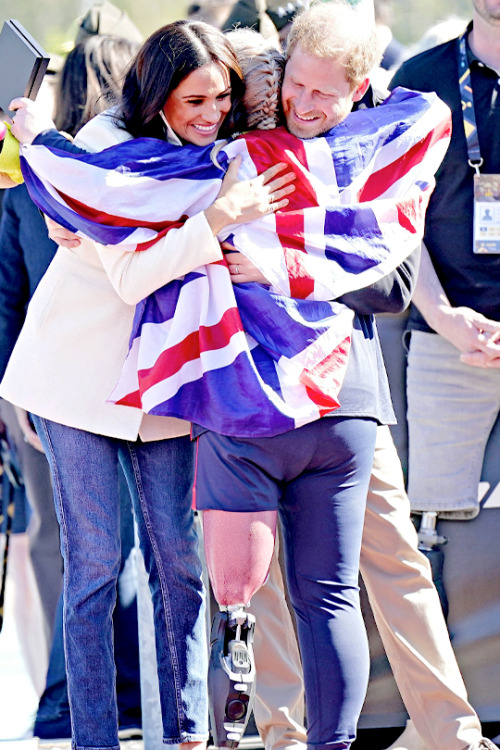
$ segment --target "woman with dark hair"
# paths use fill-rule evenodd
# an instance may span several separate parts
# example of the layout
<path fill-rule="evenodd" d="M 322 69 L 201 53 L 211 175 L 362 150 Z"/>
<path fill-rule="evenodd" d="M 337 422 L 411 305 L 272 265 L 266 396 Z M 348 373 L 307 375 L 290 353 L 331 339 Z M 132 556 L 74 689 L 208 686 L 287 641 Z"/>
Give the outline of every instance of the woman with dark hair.
<path fill-rule="evenodd" d="M 112 106 L 120 96 L 126 72 L 140 45 L 135 41 L 111 35 L 93 35 L 78 43 L 68 54 L 65 60 L 56 94 L 56 114 L 54 120 L 57 129 L 73 136 L 93 117 Z"/>
<path fill-rule="evenodd" d="M 228 170 L 217 199 L 207 210 L 189 216 L 144 252 L 128 253 L 87 240 L 75 240 L 70 247 L 60 247 L 33 297 L 2 385 L 2 396 L 31 412 L 51 467 L 64 561 L 64 615 L 65 645 L 73 745 L 79 750 L 118 750 L 115 677 L 111 616 L 115 603 L 120 558 L 118 501 L 116 492 L 118 463 L 123 467 L 132 500 L 153 599 L 164 743 L 194 747 L 203 746 L 208 736 L 206 683 L 207 659 L 203 589 L 190 498 L 193 456 L 187 421 L 151 416 L 139 409 L 110 404 L 107 399 L 125 359 L 136 304 L 156 289 L 204 264 L 222 261 L 222 251 L 215 235 L 222 227 L 251 220 L 287 204 L 289 176 L 275 178 L 284 165 L 276 165 L 254 180 L 237 181 L 237 159 Z M 236 120 L 243 80 L 235 55 L 221 33 L 202 23 L 180 21 L 163 27 L 145 42 L 126 75 L 122 103 L 92 119 L 78 134 L 75 144 L 94 152 L 143 134 L 178 144 L 211 145 L 222 131 Z"/>
<path fill-rule="evenodd" d="M 234 50 L 224 35 L 214 27 L 200 22 L 177 21 L 168 27 L 164 27 L 155 32 L 146 40 L 126 78 L 123 88 L 123 99 L 120 115 L 126 130 L 134 137 L 145 136 L 163 138 L 164 124 L 160 114 L 165 104 L 168 108 L 172 103 L 165 102 L 164 91 L 173 92 L 187 76 L 201 67 L 209 63 L 226 68 L 233 97 L 227 99 L 230 106 L 218 132 L 218 137 L 223 138 L 232 133 L 234 129 L 243 125 L 245 117 L 242 99 L 245 88 L 239 63 Z"/>

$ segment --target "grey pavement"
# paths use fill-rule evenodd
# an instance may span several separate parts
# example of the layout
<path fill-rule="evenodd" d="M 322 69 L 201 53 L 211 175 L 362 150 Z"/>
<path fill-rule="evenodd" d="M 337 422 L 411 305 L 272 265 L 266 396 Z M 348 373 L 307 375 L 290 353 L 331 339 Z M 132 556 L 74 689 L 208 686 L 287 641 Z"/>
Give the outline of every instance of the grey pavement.
<path fill-rule="evenodd" d="M 71 750 L 71 744 L 70 740 L 39 740 L 35 738 L 19 740 L 0 740 L 0 750 Z M 144 744 L 142 740 L 128 740 L 119 743 L 121 750 L 144 750 Z"/>

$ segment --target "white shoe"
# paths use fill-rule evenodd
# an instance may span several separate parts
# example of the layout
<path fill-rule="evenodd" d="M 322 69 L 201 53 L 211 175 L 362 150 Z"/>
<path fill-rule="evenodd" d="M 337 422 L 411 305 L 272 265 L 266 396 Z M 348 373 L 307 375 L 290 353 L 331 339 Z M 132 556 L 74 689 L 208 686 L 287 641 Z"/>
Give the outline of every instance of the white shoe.
<path fill-rule="evenodd" d="M 398 738 L 387 750 L 430 750 L 418 733 L 412 721 L 408 720 L 405 728 L 401 735 Z"/>
<path fill-rule="evenodd" d="M 495 743 L 499 741 L 500 737 L 499 737 L 495 737 L 493 741 L 487 738 L 482 737 L 479 742 L 472 745 L 469 750 L 500 750 Z"/>

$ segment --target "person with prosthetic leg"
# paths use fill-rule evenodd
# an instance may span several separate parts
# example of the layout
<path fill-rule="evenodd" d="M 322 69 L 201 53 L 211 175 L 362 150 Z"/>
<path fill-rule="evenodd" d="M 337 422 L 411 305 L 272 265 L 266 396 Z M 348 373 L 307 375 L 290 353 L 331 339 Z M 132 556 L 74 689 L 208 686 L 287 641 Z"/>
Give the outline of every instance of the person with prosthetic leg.
<path fill-rule="evenodd" d="M 256 526 L 261 520 L 265 529 L 272 531 L 276 518 L 269 521 L 269 510 L 248 512 L 243 510 L 234 513 L 213 507 L 214 496 L 222 505 L 223 495 L 231 494 L 236 498 L 248 501 L 252 489 L 261 499 L 270 496 L 279 502 L 284 522 L 288 579 L 293 603 L 297 615 L 300 644 L 304 665 L 308 706 L 308 731 L 309 743 L 322 746 L 322 741 L 317 739 L 326 729 L 325 713 L 328 709 L 335 716 L 328 730 L 334 747 L 348 747 L 351 739 L 345 729 L 344 719 L 347 713 L 353 713 L 353 684 L 357 683 L 358 695 L 364 691 L 360 671 L 348 673 L 330 661 L 325 660 L 323 675 L 319 675 L 311 665 L 319 652 L 310 647 L 321 627 L 316 630 L 307 622 L 311 608 L 316 607 L 310 599 L 306 606 L 303 599 L 304 589 L 301 584 L 297 585 L 296 551 L 303 545 L 308 548 L 310 557 L 314 557 L 314 545 L 323 546 L 317 535 L 321 524 L 328 526 L 328 514 L 331 518 L 331 507 L 315 516 L 315 501 L 322 496 L 332 500 L 341 497 L 342 491 L 339 485 L 334 491 L 335 481 L 330 478 L 321 490 L 309 482 L 312 473 L 318 470 L 317 464 L 313 469 L 306 461 L 295 476 L 290 476 L 294 469 L 295 456 L 307 452 L 308 436 L 297 429 L 289 444 L 279 436 L 270 439 L 237 441 L 224 438 L 225 445 L 220 444 L 221 435 L 210 434 L 194 429 L 198 436 L 198 466 L 196 478 L 196 492 L 198 507 L 203 509 L 205 544 L 207 559 L 211 559 L 210 573 L 212 581 L 221 593 L 217 596 L 219 603 L 223 601 L 230 602 L 230 598 L 222 599 L 228 592 L 235 593 L 234 582 L 241 575 L 244 581 L 251 563 L 243 569 L 227 553 L 227 538 L 241 539 L 251 548 L 255 542 L 255 550 L 248 553 L 250 560 L 259 555 L 258 540 L 251 531 L 250 521 Z M 295 79 L 303 75 L 304 51 L 293 46 L 293 30 L 288 55 L 296 64 L 290 68 L 289 90 L 301 83 Z M 307 137 L 309 130 L 304 134 L 301 121 L 308 123 L 310 118 L 302 117 L 291 104 L 288 112 L 287 123 L 291 132 Z M 233 480 L 239 468 L 243 470 L 250 465 L 260 471 L 269 479 L 269 485 L 258 486 L 261 478 L 256 478 L 257 471 L 247 473 L 243 485 L 250 485 L 251 490 L 244 486 L 234 484 Z M 325 687 L 326 672 L 329 684 L 342 685 L 341 689 L 333 696 L 329 696 L 328 704 L 315 705 L 320 684 Z M 230 255 L 229 260 L 233 281 L 243 280 L 240 276 L 240 257 Z M 324 652 L 342 652 L 342 636 L 338 632 Z M 315 595 L 318 602 L 332 600 L 334 610 L 336 593 L 324 591 Z M 303 531 L 308 525 L 297 526 L 297 513 L 304 521 L 306 513 L 314 520 L 306 536 Z M 341 451 L 343 440 L 339 435 L 329 435 L 332 451 Z M 349 370 L 345 380 L 347 402 L 356 377 L 350 377 Z M 354 478 L 350 456 L 347 461 L 343 481 Z M 338 606 L 349 609 L 349 597 L 343 598 L 339 591 Z M 313 564 L 315 577 L 327 580 L 330 576 L 319 573 L 321 565 Z M 353 624 L 350 634 L 352 638 L 350 645 L 354 647 L 357 626 Z M 323 536 L 324 549 L 330 549 L 330 558 L 336 554 Z M 362 451 L 363 438 L 356 441 L 358 456 Z M 232 600 L 234 604 L 247 598 L 238 591 L 236 600 Z M 320 423 L 314 422 L 311 431 L 319 431 Z M 369 472 L 362 480 L 366 492 Z M 304 495 L 299 487 L 300 483 L 309 488 Z M 344 521 L 348 524 L 347 509 L 343 508 Z M 372 454 L 363 464 L 371 467 Z M 309 110 L 303 114 L 313 114 L 314 105 L 309 105 Z M 287 90 L 287 77 L 285 73 L 284 98 Z M 306 498 L 312 508 L 301 504 Z M 351 542 L 355 544 L 356 535 L 351 533 Z M 317 445 L 313 453 L 317 456 L 320 452 Z M 212 545 L 219 553 L 213 557 Z M 336 536 L 334 532 L 328 535 L 330 540 Z M 339 558 L 340 567 L 347 562 Z M 207 507 L 203 503 L 201 493 L 207 502 Z M 242 547 L 235 545 L 240 555 Z M 300 568 L 299 578 L 305 574 Z M 372 383 L 375 392 L 379 389 Z M 300 35 L 300 24 L 296 27 Z M 342 390 L 339 396 L 342 404 Z M 321 130 L 312 135 L 320 135 Z M 364 492 L 359 485 L 359 493 Z M 325 422 L 335 421 L 326 418 Z M 297 504 L 298 496 L 302 500 Z M 258 584 L 258 575 L 254 582 Z M 234 512 L 238 501 L 233 506 Z"/>
<path fill-rule="evenodd" d="M 254 594 L 261 588 L 267 577 L 273 551 L 277 517 L 274 511 L 263 511 L 257 520 L 252 513 L 232 514 L 229 519 L 216 517 L 219 511 L 206 510 L 203 514 L 203 525 L 207 567 L 215 598 L 220 608 L 213 621 L 210 638 L 210 655 L 208 679 L 210 702 L 211 729 L 215 746 L 236 748 L 244 735 L 253 706 L 256 684 L 256 673 L 253 647 L 255 616 L 246 611 Z M 228 553 L 227 538 L 232 540 L 231 548 L 238 552 L 231 559 L 232 575 L 227 576 L 223 574 Z"/>

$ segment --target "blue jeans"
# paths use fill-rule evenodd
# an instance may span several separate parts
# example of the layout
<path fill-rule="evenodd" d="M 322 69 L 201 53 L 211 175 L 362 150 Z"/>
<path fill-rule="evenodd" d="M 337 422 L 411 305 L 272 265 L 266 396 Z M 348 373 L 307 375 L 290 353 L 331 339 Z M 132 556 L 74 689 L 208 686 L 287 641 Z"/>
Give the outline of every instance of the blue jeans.
<path fill-rule="evenodd" d="M 358 580 L 359 560 L 367 494 L 373 461 L 377 424 L 373 419 L 332 417 L 319 420 L 292 431 L 270 438 L 236 439 L 205 431 L 198 438 L 196 494 L 198 507 L 232 511 L 279 509 L 283 530 L 287 582 L 297 622 L 297 630 L 303 666 L 306 698 L 308 747 L 312 750 L 348 749 L 356 734 L 356 727 L 367 689 L 369 670 L 368 643 L 360 608 Z"/>
<path fill-rule="evenodd" d="M 64 639 L 73 746 L 78 750 L 93 748 L 119 750 L 112 616 L 116 601 L 116 588 L 120 565 L 120 501 L 118 491 L 118 462 L 123 469 L 130 492 L 153 600 L 164 744 L 203 740 L 208 737 L 208 716 L 206 687 L 207 653 L 205 619 L 205 602 L 190 496 L 193 456 L 189 437 L 147 443 L 123 441 L 82 431 L 35 417 L 36 427 L 51 467 L 64 564 Z"/>
<path fill-rule="evenodd" d="M 119 479 L 121 543 L 121 562 L 119 578 L 117 603 L 113 615 L 114 643 L 119 729 L 141 728 L 142 724 L 141 707 L 137 602 L 135 591 L 129 592 L 126 600 L 120 594 L 123 581 L 122 573 L 134 547 L 134 532 L 130 493 L 122 471 L 119 470 Z M 33 731 L 35 736 L 44 739 L 65 738 L 71 736 L 71 725 L 63 641 L 63 598 L 61 594 L 56 614 L 45 689 L 40 699 Z"/>

